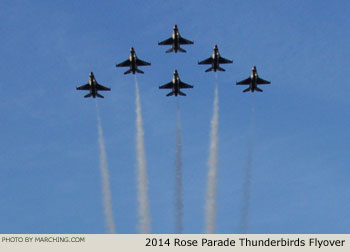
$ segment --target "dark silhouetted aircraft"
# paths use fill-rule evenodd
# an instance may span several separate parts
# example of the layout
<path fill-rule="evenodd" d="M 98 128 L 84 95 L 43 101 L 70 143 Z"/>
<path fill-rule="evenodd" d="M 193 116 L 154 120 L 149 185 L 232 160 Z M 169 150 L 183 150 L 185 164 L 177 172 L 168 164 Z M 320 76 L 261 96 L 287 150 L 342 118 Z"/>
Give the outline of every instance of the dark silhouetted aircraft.
<path fill-rule="evenodd" d="M 251 76 L 246 79 L 239 82 L 236 82 L 237 85 L 248 85 L 250 86 L 246 89 L 242 91 L 245 92 L 250 91 L 254 92 L 254 90 L 261 92 L 264 91 L 256 86 L 260 84 L 270 84 L 271 82 L 258 77 L 256 66 L 253 66 Z"/>
<path fill-rule="evenodd" d="M 172 91 L 165 96 L 170 96 L 174 95 L 177 96 L 178 94 L 182 96 L 186 96 L 187 95 L 179 90 L 182 88 L 193 88 L 193 86 L 185 83 L 180 80 L 177 70 L 174 70 L 174 74 L 171 82 L 168 83 L 159 87 L 159 89 L 172 89 Z"/>
<path fill-rule="evenodd" d="M 141 60 L 137 58 L 135 51 L 133 47 L 131 47 L 130 52 L 129 59 L 121 63 L 116 65 L 116 67 L 129 67 L 131 68 L 127 71 L 123 73 L 126 74 L 132 73 L 135 74 L 135 72 L 141 73 L 143 74 L 144 72 L 138 69 L 138 66 L 147 66 L 152 64 Z"/>
<path fill-rule="evenodd" d="M 111 89 L 98 84 L 94 76 L 93 72 L 91 72 L 89 78 L 89 82 L 86 84 L 82 86 L 75 88 L 78 90 L 88 90 L 91 92 L 83 97 L 86 98 L 93 96 L 91 97 L 95 98 L 97 97 L 104 98 L 103 96 L 98 93 L 98 91 L 110 91 Z"/>
<path fill-rule="evenodd" d="M 175 23 L 173 30 L 172 35 L 170 38 L 158 43 L 158 45 L 172 45 L 172 46 L 168 51 L 167 49 L 166 53 L 169 53 L 173 51 L 176 53 L 179 51 L 184 53 L 187 51 L 180 47 L 180 45 L 185 44 L 194 44 L 194 42 L 186 39 L 182 37 L 181 36 L 178 29 L 177 25 Z"/>
<path fill-rule="evenodd" d="M 220 64 L 224 64 L 233 63 L 233 61 L 231 60 L 226 59 L 220 56 L 220 55 L 217 44 L 216 46 L 215 44 L 213 52 L 211 57 L 202 61 L 198 62 L 198 64 L 210 64 L 213 66 L 204 71 L 207 72 L 214 70 L 215 73 L 217 70 L 222 71 L 226 71 L 218 65 Z"/>

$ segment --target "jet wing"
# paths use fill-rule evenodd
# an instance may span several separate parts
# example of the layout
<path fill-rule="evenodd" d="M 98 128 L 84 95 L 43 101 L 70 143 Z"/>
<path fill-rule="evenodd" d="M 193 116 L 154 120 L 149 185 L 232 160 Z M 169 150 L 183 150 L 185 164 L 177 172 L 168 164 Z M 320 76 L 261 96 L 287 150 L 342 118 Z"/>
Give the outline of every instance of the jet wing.
<path fill-rule="evenodd" d="M 158 42 L 158 45 L 172 45 L 174 40 L 173 39 L 171 36 L 170 38 L 165 40 L 161 42 Z"/>
<path fill-rule="evenodd" d="M 212 57 L 209 58 L 202 61 L 198 62 L 198 64 L 212 64 L 213 60 Z"/>
<path fill-rule="evenodd" d="M 186 39 L 182 37 L 179 38 L 179 43 L 182 44 L 194 44 L 194 42 Z"/>
<path fill-rule="evenodd" d="M 172 89 L 173 88 L 173 84 L 174 83 L 170 82 L 164 85 L 160 86 L 159 85 L 159 89 Z"/>
<path fill-rule="evenodd" d="M 131 65 L 131 63 L 129 59 L 128 59 L 123 62 L 116 65 L 116 67 L 126 67 Z"/>
<path fill-rule="evenodd" d="M 151 65 L 151 63 L 146 62 L 139 59 L 138 60 L 137 58 L 136 63 L 138 66 L 142 66 Z"/>
<path fill-rule="evenodd" d="M 250 77 L 246 79 L 239 82 L 236 82 L 236 85 L 247 85 L 251 83 L 251 78 Z"/>
<path fill-rule="evenodd" d="M 233 61 L 231 60 L 226 59 L 220 56 L 219 61 L 220 64 L 224 64 L 233 63 Z"/>
<path fill-rule="evenodd" d="M 180 80 L 179 87 L 182 88 L 193 88 L 193 86 L 188 84 L 181 81 Z"/>
<path fill-rule="evenodd" d="M 91 86 L 88 84 L 84 84 L 86 85 L 83 85 L 79 87 L 76 88 L 76 90 L 91 90 Z"/>
<path fill-rule="evenodd" d="M 106 87 L 99 84 L 96 84 L 96 88 L 97 90 L 106 91 L 110 91 L 111 89 Z"/>
<path fill-rule="evenodd" d="M 268 81 L 258 77 L 257 80 L 257 84 L 269 84 L 272 83 Z"/>

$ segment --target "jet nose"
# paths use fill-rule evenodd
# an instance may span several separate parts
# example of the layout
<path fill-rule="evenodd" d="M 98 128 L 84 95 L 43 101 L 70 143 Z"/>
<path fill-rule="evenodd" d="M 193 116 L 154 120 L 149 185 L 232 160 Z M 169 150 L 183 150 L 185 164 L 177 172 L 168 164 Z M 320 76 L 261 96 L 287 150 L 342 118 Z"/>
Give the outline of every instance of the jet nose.
<path fill-rule="evenodd" d="M 175 23 L 174 28 L 177 29 L 177 24 L 176 25 Z"/>
<path fill-rule="evenodd" d="M 174 72 L 175 74 L 178 73 L 177 69 L 175 69 Z"/>
<path fill-rule="evenodd" d="M 218 49 L 217 43 L 216 45 L 215 43 L 214 49 Z"/>
<path fill-rule="evenodd" d="M 252 70 L 256 70 L 256 66 L 253 66 Z"/>
<path fill-rule="evenodd" d="M 134 47 L 131 47 L 130 51 L 134 51 Z"/>
<path fill-rule="evenodd" d="M 90 72 L 90 76 L 93 76 L 93 72 Z"/>

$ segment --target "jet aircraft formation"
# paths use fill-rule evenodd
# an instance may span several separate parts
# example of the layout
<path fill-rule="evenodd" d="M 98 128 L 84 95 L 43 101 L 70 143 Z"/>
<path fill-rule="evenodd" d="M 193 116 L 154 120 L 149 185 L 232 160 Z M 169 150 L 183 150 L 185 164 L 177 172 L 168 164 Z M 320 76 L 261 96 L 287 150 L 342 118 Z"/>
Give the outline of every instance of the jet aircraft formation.
<path fill-rule="evenodd" d="M 177 25 L 175 23 L 171 37 L 158 43 L 158 45 L 171 45 L 170 49 L 166 50 L 166 53 L 175 52 L 187 53 L 180 45 L 190 45 L 195 43 L 181 36 Z M 215 71 L 226 71 L 219 64 L 230 64 L 234 61 L 221 57 L 217 44 L 215 45 L 211 57 L 198 62 L 199 65 L 207 64 L 212 66 L 204 71 L 206 72 Z M 139 73 L 143 74 L 144 72 L 137 67 L 142 66 L 148 66 L 152 64 L 140 59 L 136 56 L 135 48 L 131 47 L 129 57 L 128 59 L 116 65 L 116 67 L 130 67 L 124 74 L 134 73 Z M 248 78 L 238 82 L 236 82 L 236 85 L 248 85 L 250 86 L 242 91 L 245 92 L 249 91 L 253 92 L 256 91 L 260 92 L 264 91 L 257 86 L 261 84 L 270 84 L 271 82 L 263 79 L 258 76 L 256 66 L 253 66 L 251 74 Z M 170 82 L 159 87 L 159 89 L 171 89 L 172 91 L 165 96 L 179 95 L 186 96 L 187 95 L 180 90 L 182 88 L 193 88 L 192 85 L 182 82 L 180 79 L 178 71 L 175 68 L 172 80 Z M 95 97 L 105 98 L 97 92 L 100 91 L 108 91 L 112 90 L 98 83 L 95 78 L 93 72 L 91 72 L 89 78 L 89 82 L 82 86 L 75 88 L 78 90 L 88 90 L 90 93 L 84 96 L 86 98 L 90 97 L 97 98 Z"/>

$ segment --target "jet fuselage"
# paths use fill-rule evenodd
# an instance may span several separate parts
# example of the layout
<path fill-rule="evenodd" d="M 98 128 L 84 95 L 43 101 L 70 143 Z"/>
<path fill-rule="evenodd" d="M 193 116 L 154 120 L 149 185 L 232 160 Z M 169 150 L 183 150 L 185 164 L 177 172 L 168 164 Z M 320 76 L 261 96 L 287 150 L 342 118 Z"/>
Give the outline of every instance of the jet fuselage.
<path fill-rule="evenodd" d="M 213 58 L 212 65 L 214 72 L 216 72 L 218 68 L 219 64 L 220 54 L 218 48 L 214 48 L 214 50 L 212 54 L 212 60 Z"/>
<path fill-rule="evenodd" d="M 136 63 L 137 57 L 135 52 L 133 48 L 132 48 L 130 52 L 129 59 L 131 63 L 131 65 L 130 65 L 132 73 L 135 74 L 137 68 L 137 64 Z"/>
<path fill-rule="evenodd" d="M 172 79 L 173 86 L 172 91 L 174 92 L 175 96 L 179 96 L 178 95 L 180 89 L 179 84 L 180 84 L 180 80 L 179 76 L 177 72 L 175 72 Z"/>
<path fill-rule="evenodd" d="M 179 39 L 180 37 L 180 34 L 177 27 L 174 27 L 173 29 L 172 36 L 173 40 L 173 44 L 172 46 L 175 52 L 176 54 L 179 49 L 180 45 Z"/>
<path fill-rule="evenodd" d="M 93 98 L 96 98 L 97 89 L 96 86 L 96 80 L 93 73 L 91 71 L 89 78 L 89 82 L 88 82 L 91 87 L 91 88 L 90 92 Z"/>
<path fill-rule="evenodd" d="M 256 90 L 257 86 L 258 74 L 256 68 L 257 67 L 253 67 L 250 77 L 251 79 L 250 88 L 253 93 Z"/>

